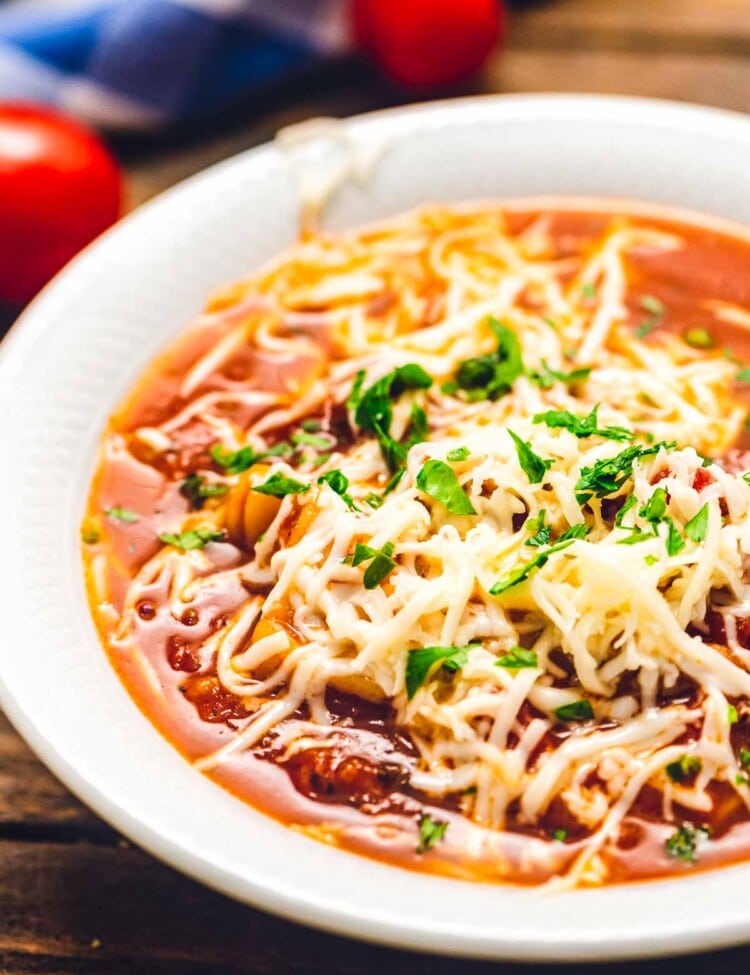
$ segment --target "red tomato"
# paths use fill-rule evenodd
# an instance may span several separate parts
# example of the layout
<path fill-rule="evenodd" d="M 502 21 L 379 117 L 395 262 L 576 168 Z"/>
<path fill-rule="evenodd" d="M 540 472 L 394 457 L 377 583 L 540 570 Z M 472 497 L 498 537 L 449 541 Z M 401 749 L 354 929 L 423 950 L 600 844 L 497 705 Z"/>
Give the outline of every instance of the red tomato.
<path fill-rule="evenodd" d="M 468 77 L 479 68 L 504 31 L 505 17 L 501 0 L 353 0 L 352 10 L 355 39 L 360 48 L 371 55 L 383 69 L 397 81 L 411 87 L 444 85 Z"/>
<path fill-rule="evenodd" d="M 118 218 L 121 200 L 121 180 L 117 166 L 109 152 L 94 135 L 74 121 L 43 108 L 19 104 L 0 104 L 0 299 L 14 304 L 28 301 L 56 272 L 82 248 Z"/>

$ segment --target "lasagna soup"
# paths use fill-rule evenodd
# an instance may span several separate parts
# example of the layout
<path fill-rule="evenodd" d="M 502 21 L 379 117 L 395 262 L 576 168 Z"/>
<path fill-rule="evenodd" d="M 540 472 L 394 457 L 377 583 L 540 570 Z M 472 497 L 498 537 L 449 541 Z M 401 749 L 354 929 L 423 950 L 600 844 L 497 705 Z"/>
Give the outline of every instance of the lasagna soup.
<path fill-rule="evenodd" d="M 741 231 L 646 207 L 560 200 L 544 205 L 429 207 L 353 233 L 311 235 L 248 280 L 229 285 L 151 367 L 109 421 L 81 533 L 89 595 L 102 640 L 127 690 L 158 729 L 200 770 L 253 806 L 320 841 L 414 869 L 479 880 L 576 886 L 685 873 L 750 857 L 750 439 L 750 244 Z"/>

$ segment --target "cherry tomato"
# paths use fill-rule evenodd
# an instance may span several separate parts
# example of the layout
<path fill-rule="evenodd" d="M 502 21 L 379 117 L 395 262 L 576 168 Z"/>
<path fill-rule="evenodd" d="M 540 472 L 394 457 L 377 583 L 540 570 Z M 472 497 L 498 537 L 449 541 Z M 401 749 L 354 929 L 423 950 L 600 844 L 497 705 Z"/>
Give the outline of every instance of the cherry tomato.
<path fill-rule="evenodd" d="M 443 85 L 468 77 L 479 68 L 504 31 L 505 19 L 502 0 L 353 0 L 352 11 L 354 34 L 357 45 L 368 54 L 395 80 L 410 87 L 422 87 Z"/>
<path fill-rule="evenodd" d="M 31 105 L 0 103 L 0 299 L 13 304 L 26 302 L 77 252 L 118 218 L 121 201 L 121 180 L 118 168 L 111 155 L 95 136 L 76 122 L 46 109 Z"/>

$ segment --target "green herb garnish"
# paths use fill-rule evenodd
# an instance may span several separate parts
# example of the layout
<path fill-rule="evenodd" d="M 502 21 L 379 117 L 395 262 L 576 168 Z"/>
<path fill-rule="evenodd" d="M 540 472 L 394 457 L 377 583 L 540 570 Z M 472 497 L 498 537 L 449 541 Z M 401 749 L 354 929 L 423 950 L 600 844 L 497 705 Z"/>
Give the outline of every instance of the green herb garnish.
<path fill-rule="evenodd" d="M 423 685 L 434 666 L 441 660 L 442 668 L 452 673 L 456 672 L 466 664 L 468 652 L 472 646 L 460 648 L 451 646 L 445 647 L 436 646 L 413 649 L 408 652 L 406 665 L 405 682 L 407 697 L 411 701 L 419 688 Z"/>
<path fill-rule="evenodd" d="M 318 478 L 318 484 L 327 484 L 336 494 L 340 496 L 350 510 L 359 510 L 356 505 L 351 496 L 347 493 L 349 485 L 349 479 L 338 468 L 325 473 Z M 379 500 L 382 505 L 382 500 Z"/>
<path fill-rule="evenodd" d="M 361 543 L 356 544 L 354 553 L 343 560 L 355 567 L 367 561 L 371 561 L 363 576 L 363 584 L 366 590 L 372 590 L 382 583 L 396 566 L 396 562 L 392 558 L 394 547 L 393 542 L 386 542 L 380 550 Z"/>
<path fill-rule="evenodd" d="M 471 400 L 489 399 L 495 400 L 509 392 L 513 383 L 524 371 L 520 345 L 515 334 L 490 315 L 488 322 L 497 340 L 497 348 L 494 352 L 465 360 L 459 366 L 455 374 L 454 382 L 456 388 L 465 391 Z"/>
<path fill-rule="evenodd" d="M 501 657 L 495 662 L 495 666 L 511 669 L 538 668 L 538 660 L 536 652 L 524 648 L 519 646 L 514 646 L 505 655 Z"/>
<path fill-rule="evenodd" d="M 211 542 L 224 540 L 226 536 L 224 532 L 220 530 L 208 529 L 199 529 L 186 530 L 178 534 L 170 533 L 160 533 L 157 537 L 164 543 L 186 551 L 205 547 L 205 545 Z"/>
<path fill-rule="evenodd" d="M 638 444 L 631 445 L 615 456 L 597 461 L 592 466 L 583 468 L 575 486 L 576 498 L 579 504 L 585 504 L 594 497 L 604 497 L 618 492 L 632 476 L 634 462 L 641 458 L 658 453 L 661 448 L 670 449 L 677 445 L 673 443 L 660 442 L 649 446 Z"/>
<path fill-rule="evenodd" d="M 128 509 L 118 506 L 105 508 L 105 513 L 109 518 L 126 523 L 133 523 L 139 521 L 139 516 L 134 512 Z"/>
<path fill-rule="evenodd" d="M 675 782 L 681 783 L 697 775 L 702 770 L 702 761 L 696 756 L 686 754 L 682 756 L 677 760 L 668 764 L 665 770 L 670 779 Z"/>
<path fill-rule="evenodd" d="M 246 446 L 235 451 L 226 450 L 221 444 L 216 444 L 211 447 L 210 456 L 218 466 L 223 467 L 227 475 L 237 475 L 247 470 L 256 463 L 269 457 L 290 455 L 294 450 L 288 442 L 282 441 L 270 448 L 259 453 L 250 446 Z"/>
<path fill-rule="evenodd" d="M 427 415 L 424 409 L 418 403 L 413 403 L 411 409 L 409 426 L 406 431 L 405 438 L 405 444 L 408 448 L 427 439 L 429 430 Z"/>
<path fill-rule="evenodd" d="M 667 509 L 667 493 L 665 488 L 661 487 L 657 487 L 647 502 L 643 505 L 639 511 L 639 515 L 650 522 L 658 522 L 663 519 Z"/>
<path fill-rule="evenodd" d="M 596 286 L 593 282 L 588 282 L 583 284 L 581 288 L 581 295 L 585 298 L 590 299 L 596 297 Z"/>
<path fill-rule="evenodd" d="M 642 295 L 639 300 L 640 307 L 645 311 L 649 313 L 649 317 L 645 319 L 635 332 L 636 336 L 640 338 L 644 337 L 660 324 L 664 317 L 666 309 L 663 303 L 657 298 L 651 295 Z"/>
<path fill-rule="evenodd" d="M 571 526 L 562 533 L 557 540 L 556 544 L 572 540 L 584 539 L 590 532 L 592 530 L 590 526 L 584 523 L 579 523 Z"/>
<path fill-rule="evenodd" d="M 196 472 L 191 472 L 182 482 L 179 489 L 180 493 L 190 502 L 190 506 L 195 510 L 201 509 L 206 498 L 224 495 L 229 491 L 229 484 L 210 483 L 201 475 Z"/>
<path fill-rule="evenodd" d="M 575 539 L 570 537 L 559 541 L 548 548 L 539 552 L 530 560 L 521 567 L 514 570 L 493 585 L 489 591 L 491 595 L 498 595 L 523 582 L 537 569 L 545 565 L 551 555 L 572 545 Z"/>
<path fill-rule="evenodd" d="M 558 719 L 567 722 L 590 720 L 594 718 L 594 714 L 591 702 L 587 699 L 580 699 L 554 709 L 554 713 Z"/>
<path fill-rule="evenodd" d="M 736 706 L 730 704 L 728 707 L 727 718 L 729 724 L 736 724 L 739 720 L 739 715 Z"/>
<path fill-rule="evenodd" d="M 599 428 L 597 415 L 600 404 L 596 404 L 588 415 L 584 416 L 567 411 L 550 410 L 543 413 L 536 414 L 532 419 L 535 424 L 543 423 L 550 428 L 564 428 L 580 439 L 595 436 L 618 441 L 625 441 L 634 439 L 633 432 L 623 427 L 613 426 Z"/>
<path fill-rule="evenodd" d="M 666 519 L 668 527 L 668 532 L 666 546 L 669 557 L 679 554 L 685 546 L 685 541 L 681 536 L 672 519 Z"/>
<path fill-rule="evenodd" d="M 706 502 L 692 519 L 685 524 L 685 534 L 693 541 L 697 543 L 703 542 L 707 533 L 709 518 L 709 512 L 708 503 Z"/>
<path fill-rule="evenodd" d="M 553 459 L 544 459 L 534 452 L 530 443 L 524 441 L 508 428 L 508 432 L 515 445 L 520 466 L 532 484 L 539 483 L 543 480 L 547 470 L 555 463 Z"/>
<path fill-rule="evenodd" d="M 459 462 L 467 459 L 470 455 L 470 450 L 464 446 L 456 448 L 449 451 L 446 456 L 448 461 L 453 462 Z"/>
<path fill-rule="evenodd" d="M 458 515 L 473 515 L 477 514 L 471 502 L 461 486 L 455 473 L 451 467 L 443 461 L 433 459 L 427 461 L 417 474 L 416 485 L 420 490 L 445 506 L 450 513 Z"/>
<path fill-rule="evenodd" d="M 554 829 L 551 833 L 551 838 L 558 842 L 565 842 L 568 835 L 568 831 L 559 827 L 558 829 Z"/>
<path fill-rule="evenodd" d="M 265 482 L 251 488 L 253 492 L 276 497 L 282 497 L 292 494 L 300 494 L 310 490 L 310 485 L 289 477 L 279 472 L 275 472 Z"/>
<path fill-rule="evenodd" d="M 546 360 L 542 358 L 541 362 L 542 370 L 532 370 L 527 373 L 529 379 L 539 387 L 546 390 L 552 387 L 555 382 L 561 382 L 567 385 L 572 385 L 586 380 L 589 376 L 591 372 L 591 367 L 583 367 L 577 368 L 569 372 L 565 372 L 552 369 L 548 364 Z"/>
<path fill-rule="evenodd" d="M 695 863 L 697 846 L 710 835 L 708 830 L 702 827 L 696 827 L 690 824 L 683 824 L 666 840 L 665 849 L 669 856 L 682 860 L 687 863 Z"/>
<path fill-rule="evenodd" d="M 630 533 L 626 537 L 619 539 L 616 544 L 625 545 L 632 545 L 651 540 L 655 537 L 652 532 L 646 532 L 635 529 L 623 529 Z"/>
<path fill-rule="evenodd" d="M 330 439 L 325 437 L 317 436 L 314 433 L 308 432 L 303 429 L 292 432 L 291 441 L 295 446 L 304 445 L 323 450 L 330 449 L 331 445 Z"/>
<path fill-rule="evenodd" d="M 446 822 L 440 822 L 434 821 L 426 814 L 419 819 L 419 843 L 415 851 L 420 855 L 432 849 L 444 836 L 449 824 Z"/>
<path fill-rule="evenodd" d="M 376 437 L 389 470 L 395 471 L 404 463 L 408 446 L 401 445 L 390 436 L 390 429 L 393 417 L 392 401 L 397 400 L 406 390 L 428 389 L 434 381 L 420 365 L 412 363 L 397 368 L 378 380 L 362 393 L 364 373 L 359 371 L 346 405 L 355 411 L 354 421 L 360 428 Z M 426 416 L 420 407 L 421 413 L 412 410 L 411 425 L 416 424 L 426 432 Z"/>
<path fill-rule="evenodd" d="M 551 526 L 545 524 L 546 509 L 541 509 L 536 517 L 528 519 L 525 526 L 528 532 L 532 532 L 531 537 L 526 540 L 524 544 L 530 547 L 540 547 L 549 543 L 551 536 Z"/>

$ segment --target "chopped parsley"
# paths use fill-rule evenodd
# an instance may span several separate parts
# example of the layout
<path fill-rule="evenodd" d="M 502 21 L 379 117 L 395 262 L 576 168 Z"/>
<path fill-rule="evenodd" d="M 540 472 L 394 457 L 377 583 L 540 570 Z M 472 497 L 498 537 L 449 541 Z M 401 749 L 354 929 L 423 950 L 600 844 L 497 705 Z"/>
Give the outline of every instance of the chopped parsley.
<path fill-rule="evenodd" d="M 681 536 L 672 519 L 666 519 L 668 527 L 667 541 L 666 544 L 668 554 L 670 557 L 678 554 L 685 546 L 685 541 Z"/>
<path fill-rule="evenodd" d="M 648 521 L 653 522 L 658 522 L 664 519 L 667 508 L 667 493 L 665 488 L 661 487 L 657 487 L 647 502 L 643 505 L 639 511 L 639 515 Z"/>
<path fill-rule="evenodd" d="M 647 335 L 662 322 L 666 311 L 664 304 L 657 298 L 651 295 L 642 295 L 639 300 L 639 306 L 648 313 L 648 316 L 635 331 L 637 337 L 641 338 Z"/>
<path fill-rule="evenodd" d="M 182 482 L 179 489 L 181 495 L 187 499 L 194 510 L 201 509 L 206 498 L 224 495 L 229 491 L 229 485 L 218 483 L 210 483 L 201 475 L 196 472 L 191 472 Z"/>
<path fill-rule="evenodd" d="M 596 286 L 593 282 L 588 282 L 583 284 L 581 288 L 581 295 L 585 298 L 590 299 L 596 297 Z"/>
<path fill-rule="evenodd" d="M 417 474 L 416 485 L 420 490 L 445 506 L 451 514 L 462 515 L 473 515 L 477 514 L 471 502 L 461 486 L 455 473 L 451 467 L 443 461 L 433 459 L 427 461 Z"/>
<path fill-rule="evenodd" d="M 592 531 L 591 526 L 584 523 L 579 523 L 571 526 L 562 533 L 557 540 L 557 544 L 571 540 L 583 539 Z"/>
<path fill-rule="evenodd" d="M 727 719 L 730 724 L 736 724 L 739 720 L 739 715 L 736 706 L 731 704 L 728 706 Z"/>
<path fill-rule="evenodd" d="M 133 523 L 138 521 L 139 517 L 136 513 L 131 510 L 118 506 L 105 508 L 105 514 L 111 519 L 126 523 Z"/>
<path fill-rule="evenodd" d="M 714 347 L 714 340 L 710 333 L 705 328 L 691 328 L 684 332 L 683 337 L 686 344 L 693 348 L 700 349 L 710 349 Z"/>
<path fill-rule="evenodd" d="M 598 427 L 598 412 L 599 404 L 596 404 L 588 415 L 584 416 L 565 410 L 551 410 L 537 414 L 532 418 L 535 424 L 543 423 L 550 428 L 564 428 L 580 439 L 595 436 L 618 441 L 625 441 L 634 439 L 633 432 L 623 427 L 616 426 Z"/>
<path fill-rule="evenodd" d="M 325 473 L 318 478 L 318 484 L 327 484 L 335 493 L 341 497 L 349 509 L 354 510 L 358 510 L 356 505 L 351 496 L 347 493 L 349 485 L 349 479 L 338 468 Z M 382 500 L 378 499 L 381 505 Z"/>
<path fill-rule="evenodd" d="M 659 561 L 657 557 L 651 554 L 647 554 L 649 555 L 644 556 L 644 561 L 647 565 L 651 566 L 655 564 Z"/>
<path fill-rule="evenodd" d="M 406 432 L 405 441 L 407 448 L 421 442 L 425 441 L 428 437 L 429 429 L 427 415 L 423 407 L 416 403 L 412 403 L 409 425 Z"/>
<path fill-rule="evenodd" d="M 459 462 L 467 459 L 470 455 L 470 450 L 464 446 L 460 446 L 449 451 L 446 456 L 448 461 L 453 462 Z"/>
<path fill-rule="evenodd" d="M 625 545 L 632 545 L 651 540 L 654 538 L 653 532 L 646 532 L 633 528 L 623 528 L 623 530 L 630 532 L 626 537 L 619 539 L 616 544 Z"/>
<path fill-rule="evenodd" d="M 399 484 L 403 478 L 406 472 L 406 467 L 402 466 L 394 473 L 385 486 L 383 493 L 383 498 L 384 498 L 393 491 Z"/>
<path fill-rule="evenodd" d="M 406 664 L 405 682 L 407 697 L 410 701 L 424 683 L 436 663 L 442 660 L 442 668 L 454 674 L 466 664 L 468 651 L 472 646 L 460 648 L 452 646 L 443 647 L 439 646 L 433 646 L 414 649 L 408 652 Z"/>
<path fill-rule="evenodd" d="M 551 838 L 558 842 L 565 842 L 568 835 L 568 831 L 562 828 L 557 828 L 559 829 L 554 829 L 551 833 Z"/>
<path fill-rule="evenodd" d="M 515 445 L 520 466 L 532 484 L 541 483 L 547 471 L 555 462 L 551 459 L 544 459 L 534 452 L 529 442 L 524 441 L 508 427 L 508 432 Z"/>
<path fill-rule="evenodd" d="M 666 772 L 670 779 L 675 782 L 680 783 L 684 782 L 698 774 L 702 769 L 702 761 L 696 756 L 687 754 L 682 756 L 677 760 L 666 765 Z"/>
<path fill-rule="evenodd" d="M 186 551 L 205 547 L 209 542 L 224 540 L 225 536 L 224 532 L 220 530 L 208 529 L 199 529 L 186 530 L 178 534 L 170 533 L 160 533 L 158 537 L 160 541 Z"/>
<path fill-rule="evenodd" d="M 707 829 L 703 827 L 696 827 L 691 824 L 683 824 L 665 841 L 665 848 L 668 855 L 674 858 L 682 860 L 687 863 L 693 863 L 696 859 L 696 848 L 710 835 Z"/>
<path fill-rule="evenodd" d="M 541 509 L 536 517 L 527 519 L 526 528 L 528 532 L 532 533 L 530 537 L 525 541 L 525 545 L 531 547 L 539 547 L 546 545 L 550 542 L 552 529 L 550 525 L 545 524 L 546 509 Z"/>
<path fill-rule="evenodd" d="M 489 591 L 491 595 L 498 595 L 518 585 L 528 579 L 532 572 L 545 565 L 551 555 L 568 547 L 573 544 L 575 537 L 570 537 L 560 540 L 546 549 L 539 552 L 530 560 L 522 566 L 514 570 L 494 584 Z"/>
<path fill-rule="evenodd" d="M 223 468 L 227 475 L 234 475 L 242 473 L 259 461 L 269 457 L 290 455 L 293 449 L 287 442 L 283 441 L 270 448 L 259 453 L 249 446 L 243 447 L 235 451 L 226 450 L 221 444 L 215 444 L 211 447 L 210 456 L 217 465 Z"/>
<path fill-rule="evenodd" d="M 317 449 L 326 450 L 331 448 L 331 439 L 325 437 L 317 436 L 313 433 L 303 429 L 292 432 L 291 441 L 295 446 L 307 445 Z"/>
<path fill-rule="evenodd" d="M 495 400 L 508 393 L 513 383 L 524 371 L 520 345 L 516 335 L 490 315 L 488 323 L 497 341 L 497 347 L 494 352 L 465 360 L 459 365 L 452 383 L 448 384 L 449 390 L 459 389 L 465 392 L 470 400 Z"/>
<path fill-rule="evenodd" d="M 419 841 L 416 851 L 420 855 L 432 849 L 444 836 L 448 828 L 449 823 L 443 822 L 433 821 L 429 815 L 425 814 L 420 817 L 419 824 Z"/>
<path fill-rule="evenodd" d="M 735 377 L 735 381 L 746 384 L 750 382 L 750 367 L 746 366 L 738 371 Z"/>
<path fill-rule="evenodd" d="M 289 477 L 279 472 L 275 472 L 265 482 L 251 488 L 253 492 L 275 497 L 282 497 L 292 494 L 300 494 L 310 490 L 310 485 Z"/>
<path fill-rule="evenodd" d="M 393 415 L 392 401 L 397 399 L 407 390 L 429 389 L 434 381 L 419 364 L 410 363 L 393 370 L 374 383 L 366 390 L 362 391 L 365 375 L 363 370 L 358 373 L 347 401 L 347 406 L 354 411 L 357 426 L 376 437 L 389 470 L 396 471 L 404 462 L 409 443 L 405 446 L 392 438 L 390 431 Z M 419 407 L 416 412 L 412 409 L 410 425 L 416 435 L 412 443 L 425 438 L 419 434 L 420 430 L 426 436 L 427 420 L 423 410 Z"/>
<path fill-rule="evenodd" d="M 545 390 L 551 388 L 555 382 L 560 382 L 567 385 L 571 385 L 585 381 L 589 376 L 591 372 L 591 367 L 580 367 L 568 372 L 559 371 L 551 368 L 545 359 L 541 359 L 542 370 L 532 370 L 528 372 L 528 378 L 540 388 Z"/>
<path fill-rule="evenodd" d="M 594 714 L 591 702 L 587 699 L 581 699 L 561 706 L 553 710 L 558 719 L 565 722 L 582 721 L 589 720 L 594 718 Z"/>
<path fill-rule="evenodd" d="M 750 749 L 742 747 L 739 750 L 739 761 L 740 765 L 743 770 L 743 774 L 738 774 L 735 778 L 735 783 L 741 785 L 750 786 L 750 775 L 748 775 L 748 770 L 750 770 Z"/>
<path fill-rule="evenodd" d="M 692 519 L 685 524 L 685 534 L 693 541 L 697 543 L 703 542 L 707 533 L 709 517 L 709 512 L 708 503 L 706 502 Z"/>
<path fill-rule="evenodd" d="M 625 500 L 615 518 L 615 524 L 617 527 L 621 527 L 625 516 L 631 508 L 637 504 L 637 499 L 635 495 L 631 494 Z"/>
<path fill-rule="evenodd" d="M 372 590 L 382 583 L 396 566 L 396 562 L 392 558 L 394 547 L 393 542 L 386 542 L 380 550 L 362 543 L 357 543 L 353 555 L 345 557 L 343 561 L 355 567 L 367 561 L 371 562 L 363 574 L 363 584 L 366 590 Z"/>
<path fill-rule="evenodd" d="M 585 504 L 595 497 L 601 498 L 619 491 L 632 476 L 634 462 L 641 458 L 658 453 L 661 448 L 671 449 L 676 443 L 660 442 L 649 446 L 634 443 L 613 457 L 596 461 L 592 466 L 582 468 L 579 478 L 575 486 L 576 498 L 579 504 Z"/>
<path fill-rule="evenodd" d="M 519 646 L 514 646 L 505 655 L 501 657 L 495 662 L 495 666 L 511 669 L 538 668 L 538 660 L 536 652 L 524 648 Z"/>

